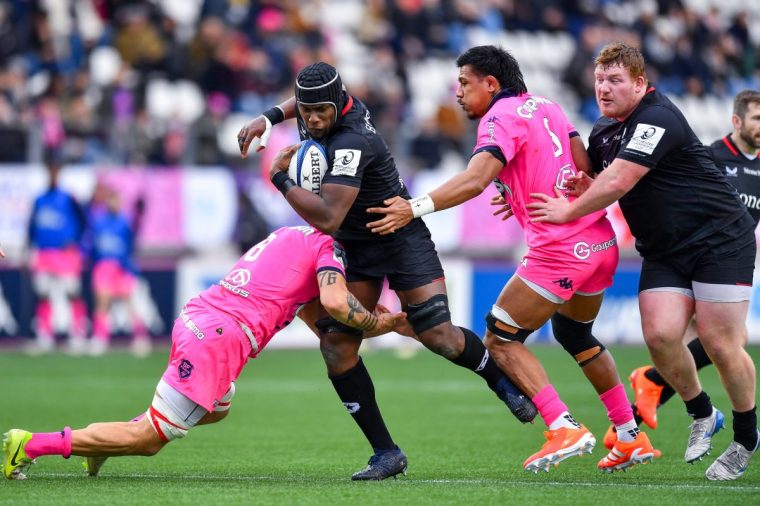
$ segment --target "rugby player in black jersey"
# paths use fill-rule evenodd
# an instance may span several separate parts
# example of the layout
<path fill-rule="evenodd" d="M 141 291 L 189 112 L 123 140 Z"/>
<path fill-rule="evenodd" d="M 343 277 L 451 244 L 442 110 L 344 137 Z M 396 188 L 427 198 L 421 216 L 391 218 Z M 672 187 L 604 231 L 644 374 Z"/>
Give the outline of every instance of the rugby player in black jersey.
<path fill-rule="evenodd" d="M 366 208 L 382 206 L 384 200 L 396 196 L 410 198 L 387 146 L 378 132 L 365 105 L 345 91 L 337 70 L 329 64 L 319 62 L 303 68 L 296 77 L 295 97 L 267 111 L 244 126 L 237 136 L 241 152 L 245 157 L 253 138 L 259 138 L 265 147 L 272 125 L 296 117 L 301 138 L 318 140 L 326 149 L 329 167 L 322 180 L 320 196 L 301 189 L 288 177 L 287 168 L 298 145 L 282 150 L 273 161 L 270 170 L 272 181 L 299 215 L 321 231 L 332 235 L 344 245 L 348 259 L 347 279 L 349 288 L 366 308 L 374 308 L 380 296 L 385 278 L 397 294 L 415 335 L 429 349 L 458 365 L 479 374 L 522 423 L 533 420 L 537 413 L 535 405 L 512 384 L 488 353 L 479 337 L 468 329 L 451 324 L 443 270 L 428 229 L 422 220 L 416 220 L 386 236 L 378 237 L 367 228 L 367 223 L 379 219 L 380 215 L 367 213 Z M 367 467 L 351 476 L 355 480 L 380 480 L 406 471 L 407 458 L 394 442 L 385 426 L 375 398 L 373 383 L 358 353 L 363 335 L 325 315 L 318 323 L 321 349 L 329 376 L 338 395 L 375 451 Z"/>
<path fill-rule="evenodd" d="M 578 192 L 585 191 L 574 201 L 534 193 L 533 220 L 565 223 L 618 201 L 643 259 L 638 292 L 644 338 L 656 368 L 684 401 L 693 420 L 684 459 L 690 463 L 702 459 L 711 449 L 712 436 L 722 428 L 724 418 L 701 388 L 693 359 L 682 338 L 693 315 L 702 345 L 717 368 L 732 405 L 734 438 L 726 451 L 705 471 L 709 480 L 734 480 L 743 474 L 760 441 L 755 404 L 755 365 L 744 349 L 747 333 L 745 322 L 749 304 L 756 251 L 753 220 L 738 195 L 676 107 L 647 81 L 641 51 L 620 42 L 605 46 L 595 60 L 595 87 L 597 102 L 604 117 L 597 122 L 590 137 L 588 151 L 596 171 L 602 171 L 589 186 L 580 178 Z"/>
<path fill-rule="evenodd" d="M 760 219 L 760 158 L 757 154 L 760 150 L 760 91 L 752 90 L 744 90 L 735 96 L 732 116 L 733 132 L 713 142 L 709 147 L 713 160 L 729 181 L 737 190 L 742 202 L 747 208 L 755 223 L 755 229 Z M 635 369 L 630 376 L 631 385 L 635 393 L 635 401 L 632 406 L 638 423 L 644 422 L 654 430 L 657 426 L 657 409 L 675 394 L 674 390 L 652 365 L 647 365 Z M 698 370 L 712 363 L 698 337 L 693 337 L 687 345 Z M 610 428 L 605 436 L 605 445 L 609 447 L 614 444 L 615 436 L 614 426 Z"/>

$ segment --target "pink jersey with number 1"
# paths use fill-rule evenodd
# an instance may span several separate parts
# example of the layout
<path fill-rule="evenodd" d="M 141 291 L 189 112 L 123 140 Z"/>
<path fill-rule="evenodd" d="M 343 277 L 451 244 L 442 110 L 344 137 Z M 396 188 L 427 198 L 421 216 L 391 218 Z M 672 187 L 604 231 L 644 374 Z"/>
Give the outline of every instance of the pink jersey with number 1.
<path fill-rule="evenodd" d="M 313 300 L 319 296 L 317 273 L 323 270 L 334 270 L 346 275 L 341 250 L 333 238 L 307 226 L 279 228 L 267 238 L 251 248 L 233 267 L 225 278 L 190 301 L 186 307 L 190 310 L 197 299 L 227 314 L 250 329 L 257 344 L 257 349 L 252 350 L 252 357 L 261 351 L 276 333 L 291 322 L 300 306 Z"/>
<path fill-rule="evenodd" d="M 480 120 L 476 145 L 472 154 L 487 150 L 505 162 L 498 176 L 505 189 L 505 197 L 516 218 L 524 230 L 527 244 L 531 249 L 566 239 L 579 233 L 606 215 L 606 211 L 600 210 L 566 224 L 532 223 L 525 206 L 531 201 L 530 193 L 542 193 L 555 197 L 555 188 L 563 190 L 568 177 L 577 173 L 572 160 L 570 145 L 570 135 L 575 129 L 558 105 L 545 98 L 526 93 L 521 95 L 498 98 Z"/>

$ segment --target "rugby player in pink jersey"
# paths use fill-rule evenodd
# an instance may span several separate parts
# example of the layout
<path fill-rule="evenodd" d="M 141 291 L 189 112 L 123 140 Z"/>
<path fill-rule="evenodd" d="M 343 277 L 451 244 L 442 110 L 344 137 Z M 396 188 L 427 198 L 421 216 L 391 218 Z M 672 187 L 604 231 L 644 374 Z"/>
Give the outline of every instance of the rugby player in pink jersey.
<path fill-rule="evenodd" d="M 476 146 L 466 169 L 430 193 L 410 200 L 395 197 L 385 202 L 386 208 L 370 208 L 368 212 L 385 214 L 384 218 L 368 224 L 375 233 L 387 234 L 426 214 L 458 205 L 478 195 L 494 180 L 506 203 L 504 217 L 514 216 L 524 229 L 529 250 L 487 316 L 486 346 L 501 367 L 522 390 L 532 398 L 549 430 L 544 433 L 547 440 L 540 450 L 526 459 L 524 469 L 531 471 L 545 470 L 570 457 L 592 451 L 596 441 L 593 435 L 570 415 L 539 361 L 523 343 L 530 334 L 551 318 L 556 339 L 576 360 L 596 390 L 619 434 L 618 444 L 597 464 L 601 470 L 610 472 L 651 460 L 656 454 L 646 435 L 639 431 L 612 356 L 592 334 L 591 329 L 600 307 L 605 289 L 611 286 L 618 259 L 615 235 L 603 209 L 561 226 L 530 222 L 526 207 L 531 193 L 564 191 L 567 178 L 577 173 L 576 163 L 589 164 L 583 143 L 559 106 L 548 99 L 529 94 L 516 61 L 508 52 L 493 46 L 480 46 L 469 49 L 458 58 L 459 84 L 456 94 L 459 103 L 470 119 L 480 118 Z"/>
<path fill-rule="evenodd" d="M 378 335 L 389 331 L 404 321 L 405 313 L 390 313 L 380 309 L 377 314 L 367 311 L 347 288 L 345 278 L 345 261 L 342 246 L 330 237 L 309 226 L 279 228 L 248 251 L 220 282 L 188 301 L 174 325 L 169 363 L 159 383 L 148 411 L 129 422 L 94 423 L 78 431 L 67 427 L 58 432 L 44 433 L 13 429 L 7 432 L 3 441 L 3 475 L 9 479 L 25 479 L 27 470 L 37 457 L 48 455 L 85 456 L 88 474 L 96 475 L 107 457 L 129 455 L 153 456 L 170 441 L 184 437 L 192 426 L 217 422 L 227 416 L 235 390 L 234 383 L 249 359 L 257 357 L 276 333 L 298 316 L 316 331 L 315 321 L 320 305 L 336 320 L 365 332 L 366 336 Z"/>

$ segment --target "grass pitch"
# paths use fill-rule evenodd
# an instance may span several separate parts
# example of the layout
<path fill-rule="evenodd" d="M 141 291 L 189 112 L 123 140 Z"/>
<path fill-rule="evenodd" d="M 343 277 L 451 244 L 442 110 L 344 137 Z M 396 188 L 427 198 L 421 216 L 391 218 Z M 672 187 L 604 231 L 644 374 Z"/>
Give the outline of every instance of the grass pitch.
<path fill-rule="evenodd" d="M 79 458 L 42 457 L 23 482 L 0 480 L 0 504 L 86 505 L 91 504 L 210 504 L 522 504 L 526 505 L 575 504 L 647 505 L 666 504 L 760 504 L 760 457 L 756 457 L 747 473 L 737 482 L 713 483 L 703 478 L 706 467 L 730 443 L 731 427 L 717 435 L 712 457 L 691 466 L 682 461 L 690 421 L 677 398 L 660 409 L 660 427 L 649 436 L 664 456 L 650 465 L 638 466 L 626 473 L 603 475 L 594 466 L 605 453 L 601 440 L 608 423 L 602 404 L 573 361 L 558 347 L 533 347 L 574 416 L 592 430 L 599 441 L 593 455 L 570 459 L 546 474 L 524 473 L 520 464 L 543 443 L 541 422 L 526 426 L 519 424 L 477 377 L 424 350 L 404 361 L 389 351 L 364 353 L 388 427 L 409 458 L 409 475 L 406 479 L 353 483 L 349 475 L 365 465 L 372 451 L 339 401 L 328 380 L 318 351 L 268 351 L 250 363 L 239 380 L 231 414 L 219 424 L 194 428 L 186 439 L 174 442 L 153 458 L 133 457 L 110 459 L 97 478 L 86 477 Z M 0 354 L 0 432 L 15 427 L 36 431 L 60 430 L 65 424 L 77 429 L 94 421 L 128 420 L 147 408 L 169 352 L 163 349 L 142 361 L 120 352 L 101 358 L 73 358 L 61 355 L 32 358 L 13 353 Z M 649 360 L 644 348 L 612 348 L 622 377 Z M 717 406 L 729 415 L 731 409 L 712 366 L 701 372 L 703 384 Z M 760 357 L 760 347 L 749 349 L 756 363 Z"/>

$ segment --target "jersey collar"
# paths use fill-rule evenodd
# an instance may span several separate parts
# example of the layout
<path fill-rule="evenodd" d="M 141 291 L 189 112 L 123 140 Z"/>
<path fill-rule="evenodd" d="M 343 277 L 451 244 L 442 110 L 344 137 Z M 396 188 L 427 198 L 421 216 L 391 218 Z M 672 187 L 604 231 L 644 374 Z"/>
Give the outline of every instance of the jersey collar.
<path fill-rule="evenodd" d="M 517 94 L 512 91 L 508 89 L 503 89 L 496 93 L 492 98 L 487 108 L 487 111 L 490 110 L 497 101 L 502 99 L 517 96 Z"/>
<path fill-rule="evenodd" d="M 354 103 L 353 98 L 351 95 L 347 95 L 348 97 L 345 107 L 342 109 L 341 114 L 341 118 L 344 117 L 353 106 Z"/>
<path fill-rule="evenodd" d="M 729 135 L 724 136 L 722 140 L 724 144 L 733 155 L 738 157 L 740 153 L 738 148 L 734 143 L 729 134 Z"/>

